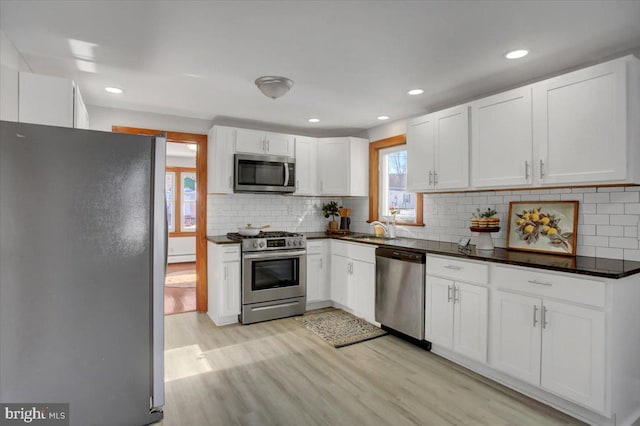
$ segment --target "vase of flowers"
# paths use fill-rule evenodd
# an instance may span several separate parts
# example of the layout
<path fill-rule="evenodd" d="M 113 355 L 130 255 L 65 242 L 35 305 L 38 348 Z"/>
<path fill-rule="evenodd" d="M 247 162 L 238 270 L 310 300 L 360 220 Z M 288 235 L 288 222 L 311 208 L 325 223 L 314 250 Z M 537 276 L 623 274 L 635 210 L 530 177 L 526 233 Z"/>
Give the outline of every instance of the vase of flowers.
<path fill-rule="evenodd" d="M 331 217 L 331 221 L 329 223 L 328 228 L 330 231 L 334 231 L 338 229 L 338 222 L 334 219 L 339 216 L 339 211 L 342 207 L 335 201 L 331 201 L 322 205 L 322 212 L 325 218 Z"/>
<path fill-rule="evenodd" d="M 391 216 L 392 216 L 392 223 L 395 224 L 396 222 L 396 216 L 400 214 L 400 209 L 396 206 L 390 206 L 389 208 Z"/>

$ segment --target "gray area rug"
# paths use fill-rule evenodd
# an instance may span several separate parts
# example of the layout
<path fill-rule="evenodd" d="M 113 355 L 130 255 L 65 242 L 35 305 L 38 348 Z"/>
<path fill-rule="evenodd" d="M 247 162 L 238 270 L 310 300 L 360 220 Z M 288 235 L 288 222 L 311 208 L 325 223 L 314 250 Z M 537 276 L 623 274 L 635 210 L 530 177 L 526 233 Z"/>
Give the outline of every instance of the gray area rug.
<path fill-rule="evenodd" d="M 301 322 L 304 326 L 333 346 L 338 348 L 384 336 L 387 332 L 369 323 L 364 320 L 342 310 L 337 309 L 323 312 L 305 314 L 304 316 L 294 318 Z"/>

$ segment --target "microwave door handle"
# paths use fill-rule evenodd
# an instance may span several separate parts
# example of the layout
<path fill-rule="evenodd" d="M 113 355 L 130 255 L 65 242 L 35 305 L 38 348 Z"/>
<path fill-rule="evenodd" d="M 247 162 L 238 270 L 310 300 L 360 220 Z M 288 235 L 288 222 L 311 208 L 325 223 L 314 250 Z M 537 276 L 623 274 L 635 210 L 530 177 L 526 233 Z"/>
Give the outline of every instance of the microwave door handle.
<path fill-rule="evenodd" d="M 289 172 L 288 163 L 285 162 L 284 165 L 285 176 L 284 179 L 284 186 L 288 186 L 289 182 Z"/>

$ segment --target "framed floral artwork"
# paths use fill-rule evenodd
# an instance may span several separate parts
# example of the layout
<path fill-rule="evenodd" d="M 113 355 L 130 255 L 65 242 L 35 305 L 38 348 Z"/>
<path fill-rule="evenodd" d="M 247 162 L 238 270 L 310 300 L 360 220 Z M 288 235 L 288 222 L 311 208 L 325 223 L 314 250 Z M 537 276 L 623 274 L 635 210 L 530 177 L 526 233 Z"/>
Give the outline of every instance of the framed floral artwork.
<path fill-rule="evenodd" d="M 509 206 L 507 241 L 507 249 L 573 256 L 576 256 L 576 239 L 578 219 L 578 201 L 523 201 L 519 202 L 511 202 Z"/>

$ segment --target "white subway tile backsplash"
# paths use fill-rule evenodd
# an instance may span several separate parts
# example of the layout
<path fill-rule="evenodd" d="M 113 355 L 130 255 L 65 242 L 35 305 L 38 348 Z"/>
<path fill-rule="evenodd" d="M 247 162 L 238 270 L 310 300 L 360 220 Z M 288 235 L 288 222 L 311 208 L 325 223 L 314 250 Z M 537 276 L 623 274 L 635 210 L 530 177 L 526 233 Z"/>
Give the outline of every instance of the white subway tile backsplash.
<path fill-rule="evenodd" d="M 624 212 L 624 204 L 616 204 L 611 203 L 607 204 L 597 204 L 597 213 L 600 214 L 623 214 Z"/>
<path fill-rule="evenodd" d="M 582 214 L 579 216 L 584 217 L 584 221 L 583 223 L 587 224 L 604 225 L 608 225 L 609 223 L 609 216 L 607 215 L 600 215 L 594 214 L 582 215 Z"/>
<path fill-rule="evenodd" d="M 611 193 L 610 198 L 612 203 L 640 203 L 640 192 L 621 192 L 619 193 Z"/>
<path fill-rule="evenodd" d="M 624 187 L 599 187 L 598 189 L 597 187 L 597 192 L 609 193 L 618 192 L 623 192 L 625 191 Z"/>
<path fill-rule="evenodd" d="M 599 236 L 603 236 L 622 237 L 624 234 L 624 227 L 620 226 L 598 225 L 596 234 Z"/>
<path fill-rule="evenodd" d="M 580 246 L 580 244 L 577 248 L 576 254 L 579 256 L 587 256 L 592 257 L 596 256 L 596 247 L 590 246 Z"/>
<path fill-rule="evenodd" d="M 584 202 L 587 203 L 608 203 L 610 202 L 609 193 L 602 193 L 596 192 L 598 193 L 588 193 L 584 194 Z"/>
<path fill-rule="evenodd" d="M 637 238 L 628 238 L 610 237 L 609 240 L 609 247 L 628 249 L 638 249 L 638 242 Z"/>
<path fill-rule="evenodd" d="M 625 214 L 640 215 L 640 203 L 636 204 L 625 204 Z"/>
<path fill-rule="evenodd" d="M 627 237 L 632 237 L 637 239 L 638 235 L 638 227 L 634 226 L 625 226 L 624 229 L 624 236 Z"/>
<path fill-rule="evenodd" d="M 579 211 L 583 214 L 595 214 L 597 210 L 597 204 L 580 203 L 578 207 Z"/>
<path fill-rule="evenodd" d="M 608 258 L 615 259 L 623 259 L 624 253 L 623 248 L 612 248 L 600 247 L 596 247 L 596 257 Z"/>
<path fill-rule="evenodd" d="M 596 235 L 596 225 L 588 225 L 584 224 L 578 226 L 578 234 L 585 235 Z"/>
<path fill-rule="evenodd" d="M 640 250 L 624 249 L 624 260 L 640 261 Z"/>
<path fill-rule="evenodd" d="M 611 215 L 610 218 L 610 224 L 613 225 L 635 225 L 638 223 L 639 217 L 636 215 Z"/>
<path fill-rule="evenodd" d="M 593 236 L 585 235 L 581 237 L 583 238 L 579 238 L 582 245 L 588 246 L 592 246 L 597 247 L 597 246 L 604 247 L 608 247 L 609 243 L 609 237 L 605 236 Z"/>

